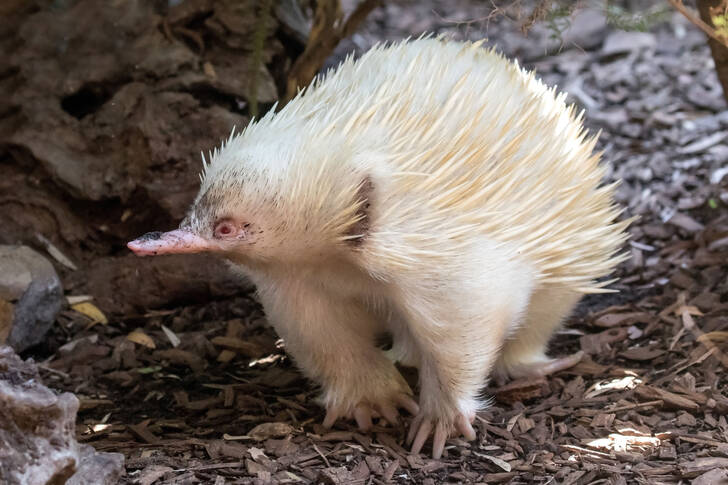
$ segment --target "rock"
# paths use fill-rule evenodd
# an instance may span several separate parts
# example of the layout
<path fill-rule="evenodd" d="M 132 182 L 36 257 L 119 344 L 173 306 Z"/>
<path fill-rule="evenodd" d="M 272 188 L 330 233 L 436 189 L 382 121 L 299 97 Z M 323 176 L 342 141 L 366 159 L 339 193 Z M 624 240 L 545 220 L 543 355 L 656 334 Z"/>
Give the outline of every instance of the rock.
<path fill-rule="evenodd" d="M 76 472 L 66 483 L 66 485 L 115 485 L 119 483 L 119 480 L 124 473 L 124 456 L 120 453 L 98 453 L 91 445 L 80 445 L 80 463 Z"/>
<path fill-rule="evenodd" d="M 7 301 L 18 300 L 25 292 L 32 282 L 31 274 L 27 266 L 20 261 L 16 260 L 11 257 L 6 257 L 0 256 L 0 274 L 2 274 L 2 281 L 0 281 L 0 298 Z"/>
<path fill-rule="evenodd" d="M 63 292 L 60 280 L 51 263 L 40 254 L 25 246 L 0 246 L 0 303 L 0 343 L 7 343 L 19 352 L 41 342 L 54 321 L 63 304 Z"/>
<path fill-rule="evenodd" d="M 249 102 L 253 95 L 254 78 L 258 102 L 269 103 L 276 98 L 275 82 L 265 66 L 272 54 L 273 42 L 265 42 L 263 63 L 254 76 L 244 50 L 233 56 L 213 42 L 206 45 L 204 57 L 189 48 L 176 37 L 168 39 L 158 25 L 162 20 L 151 2 L 100 3 L 90 0 L 60 3 L 56 8 L 43 8 L 24 19 L 17 32 L 18 46 L 7 59 L 13 82 L 20 83 L 8 98 L 9 105 L 17 107 L 18 116 L 0 120 L 3 142 L 16 144 L 29 151 L 43 169 L 69 193 L 80 199 L 94 201 L 117 198 L 126 203 L 138 188 L 151 192 L 160 191 L 169 197 L 185 197 L 188 190 L 196 186 L 200 149 L 210 148 L 230 132 L 233 125 L 246 126 L 248 118 L 225 108 L 238 102 Z M 249 52 L 256 21 L 248 4 L 230 0 L 215 3 L 215 19 L 229 23 L 221 33 L 222 39 L 239 38 L 237 24 L 244 23 L 245 35 L 239 39 Z M 194 94 L 206 91 L 227 100 L 222 106 L 200 101 Z M 43 131 L 53 126 L 51 141 L 43 143 Z M 206 61 L 215 75 L 207 76 L 199 66 Z M 270 18 L 269 35 L 274 34 L 277 21 Z M 73 62 L 80 57 L 93 58 L 91 63 Z M 206 126 L 206 131 L 195 130 L 194 126 Z M 149 169 L 155 170 L 155 177 L 149 177 Z"/>
<path fill-rule="evenodd" d="M 121 241 L 162 221 L 180 220 L 199 188 L 200 150 L 210 150 L 228 136 L 233 126 L 244 127 L 249 121 L 246 107 L 255 99 L 264 112 L 277 98 L 277 86 L 305 43 L 305 19 L 300 9 L 285 9 L 267 19 L 260 62 L 253 53 L 253 37 L 258 31 L 258 2 L 247 0 L 145 2 L 141 1 L 102 3 L 92 0 L 76 0 L 57 3 L 5 0 L 0 7 L 0 51 L 9 53 L 0 58 L 0 92 L 8 94 L 0 97 L 0 142 L 5 157 L 0 165 L 0 244 L 34 239 L 36 231 L 54 236 L 54 243 L 82 266 L 89 254 L 111 254 Z M 278 16 L 286 16 L 286 34 L 279 29 Z M 297 37 L 300 49 L 288 44 L 295 30 Z M 272 65 L 281 66 L 273 73 L 267 69 Z"/>
<path fill-rule="evenodd" d="M 613 31 L 607 36 L 601 53 L 603 57 L 607 57 L 625 54 L 635 51 L 654 48 L 656 45 L 656 40 L 654 35 L 650 33 L 642 32 Z"/>
<path fill-rule="evenodd" d="M 115 453 L 97 453 L 91 446 L 79 444 L 74 438 L 76 414 L 79 404 L 78 399 L 70 393 L 56 394 L 42 384 L 36 366 L 30 361 L 23 362 L 9 346 L 1 346 L 0 351 L 0 451 L 2 462 L 0 469 L 0 483 L 8 485 L 47 485 L 64 483 L 76 485 L 117 483 L 123 472 L 123 455 Z"/>
<path fill-rule="evenodd" d="M 563 32 L 562 37 L 564 44 L 568 46 L 576 46 L 582 49 L 587 50 L 595 49 L 601 45 L 605 38 L 607 33 L 607 21 L 604 9 L 585 8 L 583 9 L 577 9 L 571 20 L 569 27 Z"/>

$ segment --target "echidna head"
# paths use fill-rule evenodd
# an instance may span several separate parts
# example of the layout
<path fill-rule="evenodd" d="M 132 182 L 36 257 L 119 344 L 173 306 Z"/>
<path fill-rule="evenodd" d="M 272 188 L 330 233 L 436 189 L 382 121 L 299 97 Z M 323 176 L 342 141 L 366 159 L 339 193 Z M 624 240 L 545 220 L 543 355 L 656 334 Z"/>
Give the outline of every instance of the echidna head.
<path fill-rule="evenodd" d="M 330 255 L 334 246 L 349 248 L 361 239 L 359 232 L 366 227 L 366 210 L 372 184 L 369 179 L 353 172 L 345 150 L 327 150 L 323 153 L 313 152 L 309 143 L 273 143 L 239 137 L 232 139 L 217 153 L 206 169 L 199 193 L 178 229 L 172 231 L 149 233 L 127 244 L 135 254 L 143 256 L 182 253 L 215 252 L 237 262 L 293 261 Z"/>

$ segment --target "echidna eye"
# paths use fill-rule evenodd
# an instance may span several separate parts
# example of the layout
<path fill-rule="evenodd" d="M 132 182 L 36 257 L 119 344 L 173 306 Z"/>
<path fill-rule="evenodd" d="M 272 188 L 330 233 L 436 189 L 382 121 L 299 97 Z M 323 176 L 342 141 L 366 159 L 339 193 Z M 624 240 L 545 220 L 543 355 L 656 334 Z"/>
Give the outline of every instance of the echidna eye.
<path fill-rule="evenodd" d="M 216 224 L 214 231 L 214 236 L 219 238 L 223 238 L 228 237 L 232 235 L 236 232 L 235 228 L 231 222 L 227 221 L 221 221 Z"/>

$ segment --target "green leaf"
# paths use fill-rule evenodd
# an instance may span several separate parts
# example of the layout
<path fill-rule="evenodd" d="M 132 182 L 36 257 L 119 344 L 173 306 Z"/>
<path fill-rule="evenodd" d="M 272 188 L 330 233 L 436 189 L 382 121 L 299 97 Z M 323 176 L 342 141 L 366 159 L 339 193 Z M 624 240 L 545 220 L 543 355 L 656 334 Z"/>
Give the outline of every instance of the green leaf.
<path fill-rule="evenodd" d="M 136 369 L 137 372 L 141 374 L 150 374 L 161 371 L 162 367 L 160 366 L 151 366 L 149 367 L 145 367 Z"/>

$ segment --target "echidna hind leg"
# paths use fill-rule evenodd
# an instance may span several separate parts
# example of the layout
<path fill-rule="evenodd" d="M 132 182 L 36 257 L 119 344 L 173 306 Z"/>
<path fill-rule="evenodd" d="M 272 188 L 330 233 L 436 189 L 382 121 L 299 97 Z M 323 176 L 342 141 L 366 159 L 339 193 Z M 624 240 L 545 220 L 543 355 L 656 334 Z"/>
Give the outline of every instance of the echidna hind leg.
<path fill-rule="evenodd" d="M 494 372 L 502 376 L 507 375 L 513 378 L 529 376 L 548 375 L 568 368 L 578 363 L 582 357 L 581 352 L 561 358 L 549 358 L 546 354 L 547 346 L 550 339 L 573 309 L 580 298 L 581 294 L 569 290 L 544 288 L 536 291 L 532 294 L 528 309 L 522 326 L 512 335 L 508 338 L 504 345 Z"/>
<path fill-rule="evenodd" d="M 575 353 L 564 357 L 556 358 L 546 358 L 542 361 L 524 365 L 515 369 L 514 377 L 523 376 L 544 376 L 556 373 L 574 366 L 580 362 L 584 355 L 584 352 L 579 351 Z"/>

